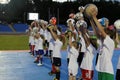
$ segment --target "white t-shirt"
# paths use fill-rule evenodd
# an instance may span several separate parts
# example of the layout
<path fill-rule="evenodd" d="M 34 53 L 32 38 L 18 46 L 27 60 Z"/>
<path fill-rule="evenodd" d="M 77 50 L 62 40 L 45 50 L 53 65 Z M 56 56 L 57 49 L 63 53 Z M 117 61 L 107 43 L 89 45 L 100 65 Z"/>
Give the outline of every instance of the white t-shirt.
<path fill-rule="evenodd" d="M 86 50 L 86 46 L 84 38 L 83 39 L 82 35 L 79 35 L 80 39 L 80 42 L 82 46 L 81 48 L 81 52 L 85 52 Z"/>
<path fill-rule="evenodd" d="M 54 48 L 53 53 L 53 57 L 56 57 L 61 58 L 61 53 L 60 52 L 63 44 L 58 38 L 55 42 L 54 40 L 54 45 L 53 50 Z"/>
<path fill-rule="evenodd" d="M 120 69 L 120 55 L 119 57 L 118 64 L 117 65 L 117 69 Z"/>
<path fill-rule="evenodd" d="M 33 36 L 30 36 L 30 41 L 31 45 L 35 45 L 35 41 Z"/>
<path fill-rule="evenodd" d="M 34 41 L 35 43 L 34 39 L 34 35 L 33 28 L 31 32 L 30 30 L 29 42 L 31 45 L 34 45 Z"/>
<path fill-rule="evenodd" d="M 44 30 L 41 28 L 39 32 L 41 35 L 44 35 Z"/>
<path fill-rule="evenodd" d="M 96 52 L 96 50 L 91 43 L 87 48 L 85 54 L 84 52 L 84 56 L 80 67 L 83 69 L 88 70 L 93 70 L 93 62 L 94 56 Z"/>
<path fill-rule="evenodd" d="M 114 41 L 107 35 L 105 39 L 104 40 L 103 44 L 101 45 L 103 45 L 101 51 L 99 52 L 98 61 L 96 66 L 96 70 L 100 72 L 111 73 L 109 74 L 114 74 L 112 62 L 112 58 L 114 49 L 115 48 Z"/>
<path fill-rule="evenodd" d="M 34 41 L 35 45 L 35 46 L 34 50 L 37 51 L 38 51 L 38 43 L 39 43 L 38 39 L 35 39 L 35 43 Z"/>
<path fill-rule="evenodd" d="M 70 46 L 68 44 L 67 49 L 67 56 L 68 54 L 67 58 L 70 58 Z"/>
<path fill-rule="evenodd" d="M 69 76 L 71 72 L 72 73 L 74 77 L 75 76 L 76 76 L 78 72 L 78 65 L 77 61 L 78 55 L 79 55 L 78 50 L 73 47 L 70 48 L 70 53 L 71 55 L 69 59 L 70 59 L 69 62 L 68 66 Z"/>
<path fill-rule="evenodd" d="M 47 49 L 52 50 L 53 50 L 54 44 L 53 46 L 54 40 L 52 37 L 51 33 L 49 31 L 47 35 L 48 35 L 47 41 L 48 39 L 49 44 L 49 48 Z"/>
<path fill-rule="evenodd" d="M 67 52 L 68 54 L 67 58 L 70 58 L 70 54 L 71 56 L 70 51 L 70 46 L 68 44 L 67 48 Z M 74 37 L 72 37 L 72 42 L 75 41 Z"/>
<path fill-rule="evenodd" d="M 40 38 L 38 40 L 38 50 L 43 50 L 43 40 L 44 39 Z"/>
<path fill-rule="evenodd" d="M 45 28 L 44 33 L 45 40 L 48 40 L 48 32 Z"/>
<path fill-rule="evenodd" d="M 97 49 L 97 53 L 100 53 L 102 50 L 102 41 L 99 39 L 97 39 L 98 48 Z"/>
<path fill-rule="evenodd" d="M 49 43 L 52 39 L 53 39 L 51 33 L 49 31 L 47 35 L 49 36 L 47 36 L 48 38 L 47 39 Z"/>

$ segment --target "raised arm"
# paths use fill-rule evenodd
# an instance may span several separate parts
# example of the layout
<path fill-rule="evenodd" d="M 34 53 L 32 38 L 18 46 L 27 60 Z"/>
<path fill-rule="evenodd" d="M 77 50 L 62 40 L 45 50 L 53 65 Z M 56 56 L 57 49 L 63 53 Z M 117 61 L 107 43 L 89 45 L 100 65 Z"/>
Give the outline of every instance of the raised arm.
<path fill-rule="evenodd" d="M 58 38 L 57 34 L 54 32 L 53 33 L 53 28 L 51 26 L 49 29 L 51 34 L 54 39 L 55 40 L 59 39 Z"/>
<path fill-rule="evenodd" d="M 98 21 L 97 17 L 93 15 L 92 17 L 94 22 L 96 26 L 100 32 L 102 37 L 105 38 L 107 34 L 105 32 L 103 27 Z"/>
<path fill-rule="evenodd" d="M 91 26 L 93 30 L 95 35 L 98 37 L 96 38 L 100 38 L 100 32 L 97 28 L 93 20 L 94 19 L 90 19 Z"/>
<path fill-rule="evenodd" d="M 87 48 L 90 44 L 90 40 L 88 35 L 85 29 L 83 27 L 83 31 L 82 29 L 81 32 L 86 44 L 86 46 Z"/>
<path fill-rule="evenodd" d="M 72 32 L 68 32 L 69 38 L 69 46 L 72 47 Z"/>

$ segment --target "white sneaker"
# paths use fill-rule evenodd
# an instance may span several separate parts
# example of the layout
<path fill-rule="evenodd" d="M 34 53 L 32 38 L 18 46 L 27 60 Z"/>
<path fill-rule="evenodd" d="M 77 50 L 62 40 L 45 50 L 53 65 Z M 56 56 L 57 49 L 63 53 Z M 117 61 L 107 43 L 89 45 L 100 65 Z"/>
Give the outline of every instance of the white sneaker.
<path fill-rule="evenodd" d="M 44 64 L 39 63 L 36 65 L 41 66 Z"/>

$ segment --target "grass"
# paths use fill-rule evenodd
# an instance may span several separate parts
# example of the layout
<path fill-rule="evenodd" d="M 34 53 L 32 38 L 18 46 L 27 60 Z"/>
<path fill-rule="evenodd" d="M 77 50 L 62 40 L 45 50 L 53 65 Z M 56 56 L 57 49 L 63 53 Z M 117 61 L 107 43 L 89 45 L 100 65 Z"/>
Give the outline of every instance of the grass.
<path fill-rule="evenodd" d="M 28 42 L 28 38 L 29 39 L 27 35 L 0 35 L 0 50 L 29 50 Z M 62 50 L 66 50 L 67 45 L 67 41 L 62 48 Z M 119 37 L 120 39 L 120 36 Z"/>
<path fill-rule="evenodd" d="M 28 36 L 26 35 L 0 35 L 0 50 L 28 50 L 29 49 L 28 42 Z"/>

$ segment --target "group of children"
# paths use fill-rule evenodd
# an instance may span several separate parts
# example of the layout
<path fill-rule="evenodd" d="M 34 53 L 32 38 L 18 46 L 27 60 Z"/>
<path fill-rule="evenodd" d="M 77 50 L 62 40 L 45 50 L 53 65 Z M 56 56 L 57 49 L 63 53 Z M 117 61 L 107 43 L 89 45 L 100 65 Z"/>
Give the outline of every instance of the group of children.
<path fill-rule="evenodd" d="M 109 20 L 106 18 L 97 19 L 97 18 L 95 13 L 91 13 L 91 18 L 89 18 L 90 23 L 92 27 L 94 34 L 95 35 L 91 37 L 87 28 L 87 23 L 84 19 L 84 13 L 83 15 L 84 9 L 84 7 L 82 6 L 78 8 L 80 12 L 79 12 L 75 14 L 71 13 L 67 22 L 68 29 L 67 30 L 64 34 L 65 35 L 61 34 L 61 29 L 56 25 L 57 21 L 58 20 L 54 17 L 52 17 L 49 21 L 49 25 L 47 21 L 43 20 L 36 20 L 32 22 L 29 28 L 29 41 L 30 45 L 31 55 L 36 55 L 35 61 L 33 62 L 38 63 L 37 66 L 41 66 L 43 62 L 43 55 L 48 56 L 49 56 L 51 61 L 52 67 L 51 71 L 49 73 L 50 75 L 55 74 L 56 74 L 56 78 L 55 76 L 54 80 L 60 80 L 60 67 L 62 63 L 61 62 L 61 49 L 65 42 L 67 43 L 67 51 L 68 55 L 67 59 L 68 65 L 68 70 L 69 80 L 76 80 L 76 75 L 78 74 L 78 70 L 80 67 L 81 73 L 81 79 L 78 80 L 92 80 L 93 78 L 94 73 L 93 60 L 96 54 L 97 54 L 96 63 L 96 69 L 98 72 L 98 80 L 114 80 L 114 72 L 111 59 L 112 61 L 113 52 L 115 47 L 114 40 L 118 37 L 116 28 L 112 25 L 109 26 Z M 120 79 L 119 75 L 117 75 L 116 80 L 120 80 Z M 120 74 L 120 70 L 118 67 L 117 73 L 118 74 Z M 118 42 L 119 44 L 119 40 L 117 38 Z M 119 58 L 119 62 L 120 64 L 120 60 Z M 120 65 L 117 66 L 119 67 Z"/>

